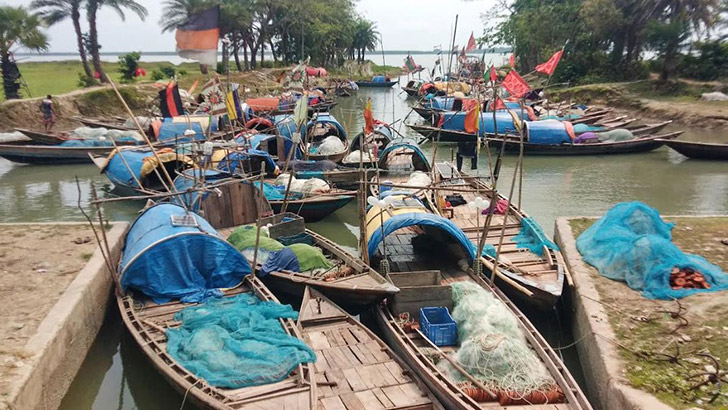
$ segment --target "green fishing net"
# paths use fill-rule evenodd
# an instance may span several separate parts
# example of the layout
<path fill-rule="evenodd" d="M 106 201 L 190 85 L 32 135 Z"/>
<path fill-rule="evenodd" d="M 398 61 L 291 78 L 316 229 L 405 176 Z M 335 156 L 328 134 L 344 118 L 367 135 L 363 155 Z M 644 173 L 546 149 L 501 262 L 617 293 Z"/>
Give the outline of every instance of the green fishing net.
<path fill-rule="evenodd" d="M 460 346 L 454 357 L 465 369 L 487 387 L 497 391 L 515 392 L 525 394 L 538 390 L 549 390 L 555 383 L 542 361 L 529 346 L 516 318 L 503 303 L 477 284 L 469 282 L 458 282 L 451 285 L 454 305 L 452 316 L 458 327 L 458 340 Z M 463 376 L 444 360 L 439 366 L 449 371 L 455 380 L 463 380 Z"/>
<path fill-rule="evenodd" d="M 230 243 L 244 255 L 249 261 L 253 261 L 256 241 L 256 225 L 245 225 L 236 228 L 226 240 Z M 267 229 L 262 228 L 259 243 L 259 250 L 256 262 L 264 264 L 272 253 L 283 248 L 283 244 L 269 237 Z"/>
<path fill-rule="evenodd" d="M 299 268 L 299 272 L 306 272 L 318 269 L 328 269 L 334 266 L 325 256 L 319 248 L 307 244 L 299 243 L 288 246 L 293 252 L 298 260 Z"/>

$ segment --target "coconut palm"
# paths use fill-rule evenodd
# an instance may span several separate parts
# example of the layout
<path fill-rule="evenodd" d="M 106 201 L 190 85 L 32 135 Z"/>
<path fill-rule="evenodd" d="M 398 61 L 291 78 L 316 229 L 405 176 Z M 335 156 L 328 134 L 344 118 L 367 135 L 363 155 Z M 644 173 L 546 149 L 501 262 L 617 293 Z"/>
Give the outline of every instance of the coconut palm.
<path fill-rule="evenodd" d="M 36 51 L 42 51 L 47 49 L 48 43 L 46 34 L 41 31 L 42 23 L 39 17 L 30 13 L 25 7 L 0 6 L 0 66 L 2 70 L 4 94 L 6 99 L 19 99 L 18 91 L 20 87 L 17 81 L 20 77 L 17 67 L 11 57 L 11 51 L 15 45 Z"/>
<path fill-rule="evenodd" d="M 357 59 L 361 64 L 365 59 L 365 54 L 367 50 L 371 51 L 375 51 L 379 41 L 379 33 L 376 29 L 376 26 L 374 22 L 364 19 L 360 19 L 356 22 L 352 47 L 357 51 Z"/>
<path fill-rule="evenodd" d="M 90 80 L 92 77 L 92 72 L 89 65 L 84 44 L 80 21 L 81 16 L 80 11 L 84 0 L 33 0 L 30 5 L 31 9 L 39 10 L 38 14 L 42 19 L 46 25 L 50 26 L 70 18 L 72 22 L 76 36 L 78 49 L 81 60 L 86 75 Z"/>
<path fill-rule="evenodd" d="M 213 6 L 215 2 L 208 0 L 168 0 L 164 2 L 163 15 L 159 22 L 162 28 L 162 32 L 172 31 L 187 21 L 191 15 L 201 12 Z"/>
<path fill-rule="evenodd" d="M 133 0 L 87 0 L 86 7 L 87 17 L 89 24 L 89 38 L 92 61 L 95 71 L 99 74 L 99 78 L 104 82 L 108 82 L 108 78 L 103 70 L 100 59 L 98 39 L 97 20 L 97 12 L 101 7 L 106 6 L 115 10 L 122 20 L 125 20 L 125 9 L 130 10 L 140 17 L 141 21 L 145 19 L 148 13 L 145 7 Z"/>

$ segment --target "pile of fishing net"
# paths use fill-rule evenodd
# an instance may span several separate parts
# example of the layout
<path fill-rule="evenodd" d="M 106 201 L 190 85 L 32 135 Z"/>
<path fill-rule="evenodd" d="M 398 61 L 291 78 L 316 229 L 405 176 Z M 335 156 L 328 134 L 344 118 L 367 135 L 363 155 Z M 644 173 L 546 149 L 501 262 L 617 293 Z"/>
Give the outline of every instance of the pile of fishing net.
<path fill-rule="evenodd" d="M 656 210 L 641 202 L 618 203 L 601 218 L 579 236 L 576 243 L 583 260 L 595 267 L 605 277 L 626 282 L 629 287 L 642 292 L 643 296 L 653 299 L 666 299 L 681 298 L 695 293 L 728 289 L 728 275 L 718 267 L 700 256 L 683 253 L 672 241 L 672 229 L 674 224 L 664 222 Z M 674 269 L 700 272 L 708 286 L 699 288 L 691 288 L 672 286 L 670 281 Z"/>
<path fill-rule="evenodd" d="M 339 137 L 335 136 L 327 136 L 318 146 L 315 154 L 322 155 L 330 155 L 342 153 L 346 148 L 344 144 Z"/>
<path fill-rule="evenodd" d="M 513 241 L 517 244 L 517 248 L 526 248 L 537 255 L 542 256 L 544 247 L 554 250 L 559 250 L 558 246 L 545 235 L 541 227 L 533 218 L 528 217 L 526 218 L 522 218 L 522 227 L 518 235 L 513 238 Z"/>
<path fill-rule="evenodd" d="M 137 131 L 108 129 L 101 127 L 96 128 L 88 127 L 78 127 L 71 132 L 68 137 L 71 138 L 76 138 L 88 140 L 111 140 L 129 142 L 140 142 L 144 140 Z"/>
<path fill-rule="evenodd" d="M 428 173 L 421 171 L 413 171 L 410 175 L 407 181 L 403 185 L 421 188 L 422 187 L 428 187 L 432 181 Z"/>
<path fill-rule="evenodd" d="M 175 314 L 174 319 L 182 323 L 179 327 L 166 330 L 167 350 L 170 356 L 191 372 L 213 386 L 228 388 L 238 388 L 276 383 L 284 379 L 300 364 L 316 362 L 316 355 L 303 341 L 287 334 L 278 319 L 297 319 L 298 313 L 289 306 L 270 301 L 262 301 L 252 294 L 245 293 L 232 297 L 210 300 L 206 303 L 186 308 Z"/>
<path fill-rule="evenodd" d="M 454 380 L 467 387 L 466 393 L 480 401 L 499 401 L 501 405 L 514 404 L 538 404 L 563 402 L 564 395 L 540 359 L 530 347 L 517 319 L 502 302 L 477 284 L 469 282 L 457 282 L 451 285 L 454 305 L 452 316 L 457 323 L 459 348 L 453 357 L 464 369 L 490 391 L 493 396 L 472 385 L 462 374 L 446 361 L 441 361 L 437 366 L 449 372 Z"/>
<path fill-rule="evenodd" d="M 294 272 L 307 272 L 312 275 L 316 275 L 333 267 L 332 262 L 328 260 L 321 250 L 317 247 L 302 243 L 296 243 L 286 246 L 269 237 L 268 230 L 262 227 L 259 242 L 259 247 L 256 262 L 262 265 L 260 272 L 263 277 L 273 271 L 287 270 Z M 244 255 L 247 260 L 252 261 L 255 253 L 256 233 L 256 225 L 245 225 L 234 230 L 227 240 Z"/>
<path fill-rule="evenodd" d="M 355 150 L 347 155 L 343 161 L 343 163 L 348 164 L 358 164 L 361 162 L 366 163 L 370 163 L 375 161 L 373 154 L 369 152 L 364 152 L 362 156 L 362 150 Z"/>
<path fill-rule="evenodd" d="M 282 190 L 285 195 L 286 188 L 291 192 L 305 194 L 309 194 L 330 192 L 331 188 L 327 182 L 319 178 L 299 179 L 285 172 L 277 177 L 273 184 L 278 190 Z M 288 187 L 288 181 L 291 178 L 290 187 Z"/>

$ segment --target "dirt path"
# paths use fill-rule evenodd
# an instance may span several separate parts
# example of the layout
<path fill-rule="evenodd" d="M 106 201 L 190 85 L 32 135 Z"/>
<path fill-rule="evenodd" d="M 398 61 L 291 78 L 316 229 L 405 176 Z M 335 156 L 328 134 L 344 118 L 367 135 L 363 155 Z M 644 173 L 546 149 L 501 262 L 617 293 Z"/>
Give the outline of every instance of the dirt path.
<path fill-rule="evenodd" d="M 29 339 L 35 334 L 37 327 L 65 290 L 84 266 L 96 248 L 91 229 L 83 225 L 0 225 L 0 302 L 0 373 L 0 396 L 5 394 L 8 381 L 14 377 L 14 371 L 22 365 L 28 354 L 24 348 Z"/>

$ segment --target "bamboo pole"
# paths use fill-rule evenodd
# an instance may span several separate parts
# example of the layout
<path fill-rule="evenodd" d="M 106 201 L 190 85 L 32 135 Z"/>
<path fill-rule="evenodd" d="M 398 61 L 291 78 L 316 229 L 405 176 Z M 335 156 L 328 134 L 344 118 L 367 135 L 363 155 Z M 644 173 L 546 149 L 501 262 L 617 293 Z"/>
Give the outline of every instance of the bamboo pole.
<path fill-rule="evenodd" d="M 261 169 L 260 178 L 260 188 L 258 200 L 256 228 L 257 228 L 256 234 L 256 238 L 254 251 L 254 255 L 252 263 L 252 270 L 255 271 L 257 264 L 261 231 L 262 217 L 263 200 L 264 196 L 263 187 L 264 173 L 264 169 Z"/>

